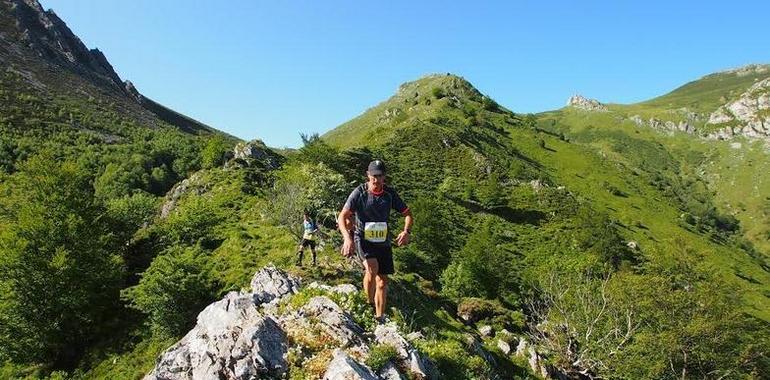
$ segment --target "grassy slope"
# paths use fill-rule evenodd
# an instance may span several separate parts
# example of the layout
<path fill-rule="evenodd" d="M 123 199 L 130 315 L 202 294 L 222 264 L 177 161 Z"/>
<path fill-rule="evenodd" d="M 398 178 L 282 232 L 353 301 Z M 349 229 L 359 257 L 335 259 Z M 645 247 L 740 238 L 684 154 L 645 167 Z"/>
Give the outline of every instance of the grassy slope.
<path fill-rule="evenodd" d="M 761 262 L 749 256 L 743 251 L 714 243 L 707 237 L 684 229 L 677 222 L 681 211 L 648 185 L 642 177 L 635 175 L 632 167 L 626 166 L 621 159 L 611 157 L 619 154 L 608 149 L 606 140 L 584 145 L 565 142 L 547 135 L 542 136 L 551 150 L 537 150 L 535 142 L 525 134 L 515 130 L 511 136 L 521 150 L 531 153 L 533 157 L 546 166 L 569 189 L 588 198 L 626 226 L 622 233 L 629 239 L 639 242 L 643 250 L 660 245 L 672 244 L 675 237 L 683 237 L 704 253 L 711 264 L 733 282 L 739 283 L 749 289 L 747 297 L 751 313 L 770 321 L 770 272 L 763 268 Z M 607 191 L 605 183 L 609 183 L 625 193 L 628 197 L 616 196 Z M 678 143 L 686 144 L 685 140 Z"/>
<path fill-rule="evenodd" d="M 734 179 L 737 185 L 729 191 L 717 191 L 716 200 L 721 206 L 729 199 L 745 199 L 746 212 L 738 215 L 749 236 L 761 237 L 762 219 L 749 208 L 763 201 L 749 194 L 770 194 L 763 191 L 770 181 L 763 180 L 768 159 L 752 166 L 743 165 L 739 171 L 734 170 L 735 161 L 741 159 L 733 154 L 727 143 L 708 144 L 695 141 L 689 136 L 660 137 L 656 132 L 638 129 L 631 121 L 625 121 L 614 112 L 592 113 L 565 109 L 539 116 L 539 125 L 546 125 L 557 132 L 576 133 L 613 126 L 626 143 L 626 150 L 622 154 L 612 149 L 618 139 L 599 137 L 584 138 L 584 143 L 567 143 L 554 136 L 515 126 L 510 121 L 518 117 L 499 113 L 492 119 L 493 123 L 511 133 L 509 143 L 524 155 L 542 164 L 554 180 L 626 226 L 621 232 L 629 240 L 638 241 L 645 252 L 650 253 L 672 242 L 675 237 L 681 237 L 705 253 L 708 260 L 730 280 L 746 286 L 749 290 L 747 296 L 752 313 L 770 321 L 770 273 L 761 266 L 762 262 L 748 256 L 744 251 L 715 243 L 705 236 L 689 231 L 678 224 L 680 210 L 634 171 L 633 160 L 624 159 L 625 155 L 639 155 L 650 162 L 660 155 L 671 155 L 672 163 L 661 162 L 657 165 L 673 165 L 682 160 L 698 169 L 701 162 L 734 161 L 730 171 L 727 163 L 715 165 L 727 170 L 715 173 L 722 180 L 717 183 L 717 190 L 724 190 Z M 457 120 L 461 116 L 449 114 L 437 104 L 452 101 L 447 97 L 439 99 L 432 95 L 433 88 L 455 89 L 470 85 L 460 78 L 440 75 L 427 77 L 404 85 L 396 95 L 325 135 L 326 141 L 340 147 L 375 145 L 396 131 L 431 120 L 441 123 L 443 118 Z M 710 78 L 707 85 L 693 84 L 683 86 L 667 99 L 682 100 L 702 89 L 715 87 L 721 81 Z M 623 191 L 627 197 L 613 195 L 608 190 L 608 184 Z M 751 77 L 738 79 L 734 87 L 755 80 Z M 720 91 L 712 90 L 707 98 L 710 102 Z M 758 186 L 737 186 L 741 181 L 751 182 Z M 545 141 L 547 149 L 539 147 L 541 139 Z M 752 149 L 750 155 L 761 154 Z M 765 246 L 754 239 L 761 249 Z"/>

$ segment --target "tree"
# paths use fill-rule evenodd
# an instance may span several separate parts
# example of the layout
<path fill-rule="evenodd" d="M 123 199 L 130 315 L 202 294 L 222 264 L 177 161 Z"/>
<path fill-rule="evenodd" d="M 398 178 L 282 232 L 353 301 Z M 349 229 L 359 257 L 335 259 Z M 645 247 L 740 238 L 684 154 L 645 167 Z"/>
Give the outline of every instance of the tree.
<path fill-rule="evenodd" d="M 64 366 L 73 364 L 91 340 L 98 335 L 105 319 L 116 305 L 122 276 L 122 262 L 114 247 L 109 246 L 109 232 L 101 219 L 105 211 L 94 199 L 92 186 L 87 175 L 71 162 L 58 163 L 52 153 L 43 153 L 28 160 L 2 187 L 9 196 L 0 200 L 8 213 L 3 216 L 5 226 L 0 234 L 0 331 L 0 359 L 10 359 L 20 362 L 41 362 Z"/>
<path fill-rule="evenodd" d="M 334 172 L 322 163 L 315 164 L 299 163 L 301 164 L 288 165 L 278 174 L 272 190 L 268 193 L 267 214 L 275 223 L 285 228 L 298 239 L 302 237 L 303 230 L 301 219 L 304 211 L 307 210 L 315 214 L 321 224 L 330 224 L 334 221 L 346 194 L 347 186 L 341 174 Z"/>

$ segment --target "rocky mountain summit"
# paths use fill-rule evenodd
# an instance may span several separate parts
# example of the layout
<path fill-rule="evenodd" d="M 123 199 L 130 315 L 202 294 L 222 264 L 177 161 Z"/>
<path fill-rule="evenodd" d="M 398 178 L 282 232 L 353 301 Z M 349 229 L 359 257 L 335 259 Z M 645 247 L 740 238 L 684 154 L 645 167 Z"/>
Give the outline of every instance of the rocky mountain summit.
<path fill-rule="evenodd" d="M 74 93 L 86 94 L 89 99 L 111 98 L 110 103 L 115 103 L 122 113 L 135 114 L 145 124 L 157 126 L 158 119 L 190 133 L 213 132 L 212 128 L 191 118 L 170 109 L 140 94 L 131 82 L 122 80 L 104 54 L 97 48 L 89 49 L 81 40 L 53 10 L 45 10 L 37 0 L 1 0 L 0 5 L 0 73 L 6 72 L 13 73 L 23 79 L 31 88 L 41 90 L 48 96 L 57 91 L 70 96 Z"/>
<path fill-rule="evenodd" d="M 44 59 L 75 69 L 78 73 L 118 89 L 123 89 L 123 82 L 99 49 L 88 49 L 83 43 L 57 15 L 53 10 L 44 10 L 37 0 L 12 0 L 6 5 L 15 19 L 16 32 L 22 44 Z"/>
<path fill-rule="evenodd" d="M 568 107 L 572 107 L 589 111 L 608 111 L 607 107 L 598 101 L 594 99 L 590 99 L 582 96 L 583 95 L 576 94 L 568 99 L 567 104 Z"/>

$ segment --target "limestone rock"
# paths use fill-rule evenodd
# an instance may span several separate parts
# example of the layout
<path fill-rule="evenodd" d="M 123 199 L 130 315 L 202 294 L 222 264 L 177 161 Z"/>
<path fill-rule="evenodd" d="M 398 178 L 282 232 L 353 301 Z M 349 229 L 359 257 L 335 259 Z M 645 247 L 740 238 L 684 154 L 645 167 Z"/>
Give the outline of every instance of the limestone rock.
<path fill-rule="evenodd" d="M 323 284 L 319 284 L 318 282 L 314 282 L 310 284 L 309 283 L 308 288 L 312 288 L 319 289 L 329 292 L 337 293 L 347 295 L 354 294 L 358 292 L 358 288 L 354 285 L 350 284 L 340 284 L 335 286 L 331 286 Z"/>
<path fill-rule="evenodd" d="M 493 335 L 493 331 L 492 327 L 488 325 L 486 325 L 479 327 L 479 329 L 478 329 L 481 335 L 485 337 L 488 337 Z"/>
<path fill-rule="evenodd" d="M 607 107 L 601 103 L 594 99 L 589 99 L 584 97 L 580 95 L 575 95 L 570 97 L 567 103 L 567 107 L 568 106 L 589 111 L 608 111 Z"/>
<path fill-rule="evenodd" d="M 257 272 L 253 277 L 250 284 L 255 298 L 259 303 L 267 303 L 285 296 L 299 292 L 300 280 L 280 270 L 273 266 L 268 266 Z"/>
<path fill-rule="evenodd" d="M 378 373 L 379 377 L 385 380 L 405 380 L 405 378 L 398 370 L 392 362 L 388 362 Z"/>
<path fill-rule="evenodd" d="M 399 359 L 407 362 L 411 373 L 419 378 L 431 378 L 435 375 L 429 369 L 431 366 L 408 341 L 401 336 L 395 324 L 391 323 L 377 326 L 374 333 L 375 337 L 375 342 L 379 344 L 386 344 L 394 347 L 398 354 Z"/>
<path fill-rule="evenodd" d="M 770 140 L 770 120 L 767 116 L 770 105 L 770 78 L 766 78 L 755 83 L 737 99 L 720 107 L 709 116 L 708 124 L 717 125 L 729 123 L 733 123 L 733 125 L 725 127 L 709 134 L 708 138 L 724 140 L 736 135 L 742 135 L 750 138 Z"/>
<path fill-rule="evenodd" d="M 198 172 L 196 172 L 186 179 L 174 185 L 170 191 L 166 195 L 166 199 L 161 208 L 160 218 L 166 218 L 171 213 L 182 196 L 188 193 L 192 193 L 196 195 L 201 195 L 207 191 L 207 186 L 200 183 L 200 176 Z"/>
<path fill-rule="evenodd" d="M 281 319 L 281 323 L 287 331 L 294 333 L 303 333 L 315 329 L 321 331 L 336 342 L 342 347 L 360 347 L 364 346 L 364 339 L 363 335 L 364 331 L 356 322 L 333 301 L 327 297 L 323 296 L 312 297 L 309 302 L 297 311 L 288 314 Z M 309 322 L 313 319 L 313 323 Z"/>
<path fill-rule="evenodd" d="M 511 350 L 510 344 L 501 339 L 500 338 L 497 342 L 497 345 L 503 354 L 508 355 L 510 354 Z"/>
<path fill-rule="evenodd" d="M 276 376 L 282 375 L 287 370 L 287 364 L 284 358 L 287 350 L 287 337 L 273 318 L 263 316 L 258 313 L 253 295 L 231 292 L 222 299 L 210 305 L 199 314 L 197 324 L 187 335 L 161 355 L 155 368 L 145 379 L 198 379 L 221 378 L 248 379 L 270 374 Z"/>
<path fill-rule="evenodd" d="M 324 380 L 378 380 L 378 377 L 367 367 L 353 360 L 344 350 L 338 349 L 334 351 L 334 356 L 327 369 L 323 377 Z"/>
<path fill-rule="evenodd" d="M 266 146 L 262 141 L 257 139 L 245 143 L 241 142 L 236 145 L 233 152 L 233 159 L 246 166 L 250 166 L 255 162 L 260 162 L 266 169 L 270 170 L 277 169 L 281 163 L 279 157 Z"/>

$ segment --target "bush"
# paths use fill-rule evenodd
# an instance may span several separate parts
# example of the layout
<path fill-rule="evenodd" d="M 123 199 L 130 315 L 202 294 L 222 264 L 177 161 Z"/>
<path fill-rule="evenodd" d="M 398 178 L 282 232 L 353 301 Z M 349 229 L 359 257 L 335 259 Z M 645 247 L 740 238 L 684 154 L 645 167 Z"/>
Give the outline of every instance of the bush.
<path fill-rule="evenodd" d="M 206 252 L 197 247 L 173 247 L 168 249 L 156 258 L 142 276 L 139 284 L 123 291 L 121 296 L 128 301 L 130 307 L 137 309 L 148 315 L 148 320 L 152 330 L 161 337 L 182 335 L 193 325 L 197 314 L 215 298 L 215 287 L 204 267 Z"/>
<path fill-rule="evenodd" d="M 434 87 L 431 92 L 433 96 L 437 99 L 440 99 L 446 96 L 446 95 L 443 89 L 439 87 Z"/>
<path fill-rule="evenodd" d="M 201 163 L 202 167 L 207 169 L 222 166 L 227 158 L 227 154 L 231 152 L 232 146 L 220 135 L 218 135 L 210 139 L 209 139 L 201 153 Z"/>
<path fill-rule="evenodd" d="M 191 196 L 186 202 L 178 207 L 170 214 L 161 228 L 165 233 L 167 238 L 171 240 L 170 243 L 181 243 L 187 245 L 194 245 L 200 242 L 207 245 L 218 240 L 217 229 L 224 220 L 225 216 L 222 209 L 213 204 L 211 200 L 202 196 Z"/>
<path fill-rule="evenodd" d="M 380 344 L 373 347 L 372 348 L 367 359 L 366 358 L 365 364 L 369 367 L 375 372 L 377 372 L 383 368 L 387 363 L 397 358 L 398 353 L 395 347 L 389 344 Z"/>

